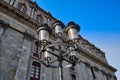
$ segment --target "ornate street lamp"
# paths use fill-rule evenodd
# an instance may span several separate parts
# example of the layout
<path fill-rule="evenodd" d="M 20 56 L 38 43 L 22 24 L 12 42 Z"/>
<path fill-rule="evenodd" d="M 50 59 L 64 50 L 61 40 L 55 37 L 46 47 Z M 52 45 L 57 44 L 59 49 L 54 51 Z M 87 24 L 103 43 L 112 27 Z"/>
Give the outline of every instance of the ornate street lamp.
<path fill-rule="evenodd" d="M 78 39 L 78 33 L 80 30 L 80 26 L 76 24 L 73 22 L 69 22 L 66 28 L 66 31 L 68 35 L 70 40 L 73 41 Z"/>
<path fill-rule="evenodd" d="M 42 24 L 38 30 L 37 31 L 39 35 L 39 41 L 43 42 L 47 42 L 49 38 L 49 34 L 50 35 L 52 31 L 50 27 L 46 24 Z"/>
<path fill-rule="evenodd" d="M 41 49 L 40 54 L 43 54 L 44 56 L 44 58 L 40 59 L 40 62 L 47 67 L 58 68 L 59 70 L 59 72 L 60 80 L 63 80 L 63 72 L 62 70 L 63 66 L 62 62 L 63 64 L 63 61 L 65 61 L 69 63 L 71 66 L 71 64 L 75 66 L 78 60 L 78 58 L 76 56 L 76 39 L 77 41 L 79 37 L 78 34 L 79 30 L 80 30 L 78 25 L 73 22 L 68 23 L 67 27 L 65 27 L 61 21 L 57 21 L 54 23 L 53 24 L 51 28 L 46 24 L 42 24 L 38 30 L 39 38 L 39 44 L 41 45 Z M 57 39 L 55 42 L 51 42 L 49 41 L 49 37 L 51 34 L 51 32 L 53 36 L 54 34 Z M 63 34 L 64 31 L 67 36 L 68 34 L 68 39 L 66 42 L 62 36 Z M 57 60 L 58 64 L 57 66 L 56 66 L 52 64 L 56 62 Z M 62 48 L 65 47 L 66 47 L 66 49 Z"/>
<path fill-rule="evenodd" d="M 79 34 L 78 36 L 78 32 L 80 31 L 80 26 L 79 25 L 74 23 L 75 22 L 69 22 L 66 28 L 66 31 L 69 37 L 69 44 L 73 45 L 72 44 L 74 45 L 74 47 L 70 47 L 70 52 L 71 50 L 70 54 L 70 58 L 69 56 L 70 60 L 75 61 L 77 60 L 75 48 L 76 43 L 75 45 L 76 41 L 77 42 Z"/>

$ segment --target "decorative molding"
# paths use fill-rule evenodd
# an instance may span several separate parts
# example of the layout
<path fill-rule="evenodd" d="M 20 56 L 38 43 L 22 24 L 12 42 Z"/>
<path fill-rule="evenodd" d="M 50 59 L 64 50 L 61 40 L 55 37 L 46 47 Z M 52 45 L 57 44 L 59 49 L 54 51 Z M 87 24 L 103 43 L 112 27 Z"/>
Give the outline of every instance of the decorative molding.
<path fill-rule="evenodd" d="M 104 54 L 106 54 L 98 48 L 96 47 L 91 43 L 87 40 L 80 36 L 78 37 L 80 38 L 79 41 L 81 42 L 81 46 L 82 44 L 85 50 L 86 48 L 89 49 L 90 52 L 93 53 L 95 52 L 96 55 L 98 51 L 100 55 L 101 53 L 101 55 Z M 104 58 L 102 56 L 99 57 Z M 87 47 L 88 46 L 90 47 Z M 96 53 L 96 51 L 97 51 L 97 52 Z"/>

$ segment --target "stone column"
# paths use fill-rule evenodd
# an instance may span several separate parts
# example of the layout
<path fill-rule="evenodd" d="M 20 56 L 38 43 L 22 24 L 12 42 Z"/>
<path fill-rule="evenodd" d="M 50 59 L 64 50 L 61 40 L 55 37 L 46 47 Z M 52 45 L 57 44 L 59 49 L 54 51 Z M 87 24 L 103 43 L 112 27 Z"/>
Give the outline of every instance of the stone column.
<path fill-rule="evenodd" d="M 84 63 L 81 63 L 82 72 L 84 80 L 89 80 L 88 73 L 86 67 Z"/>
<path fill-rule="evenodd" d="M 13 6 L 16 0 L 10 0 L 9 3 L 9 4 Z"/>
<path fill-rule="evenodd" d="M 101 77 L 99 73 L 99 69 L 96 67 L 94 67 L 95 77 L 96 75 L 96 80 L 101 80 Z"/>
<path fill-rule="evenodd" d="M 40 80 L 46 80 L 46 67 L 42 65 L 41 64 L 41 69 L 40 76 Z"/>
<path fill-rule="evenodd" d="M 34 7 L 31 7 L 31 11 L 32 9 L 30 17 L 33 18 L 34 16 L 34 11 L 35 11 Z"/>
<path fill-rule="evenodd" d="M 26 76 L 27 72 L 27 71 L 29 59 L 31 52 L 31 46 L 33 45 L 31 45 L 33 38 L 33 37 L 30 33 L 26 32 L 24 33 L 25 37 L 24 35 L 24 41 L 23 42 L 21 54 L 19 60 L 17 69 L 15 77 L 15 80 L 26 80 L 27 74 Z"/>
<path fill-rule="evenodd" d="M 76 72 L 77 72 L 76 76 L 76 80 L 84 80 L 83 77 L 82 69 L 81 64 L 77 64 L 76 67 Z"/>
<path fill-rule="evenodd" d="M 70 80 L 71 76 L 70 69 L 70 67 L 64 67 L 65 65 L 69 65 L 69 63 L 63 61 L 63 80 Z"/>
<path fill-rule="evenodd" d="M 91 65 L 88 63 L 86 63 L 86 66 L 88 74 L 89 80 L 94 80 L 93 77 L 93 75 L 91 69 Z"/>
<path fill-rule="evenodd" d="M 104 71 L 102 69 L 101 72 L 104 80 L 107 80 L 107 78 Z"/>
<path fill-rule="evenodd" d="M 53 80 L 59 80 L 59 74 L 58 69 L 54 69 L 53 67 Z"/>
<path fill-rule="evenodd" d="M 33 15 L 33 19 L 35 19 L 36 21 L 36 17 L 37 9 L 34 9 Z"/>
<path fill-rule="evenodd" d="M 53 73 L 52 68 L 46 67 L 46 80 L 54 80 L 52 79 L 52 75 Z"/>
<path fill-rule="evenodd" d="M 100 70 L 99 69 L 99 73 L 101 80 L 105 80 L 104 77 L 104 76 Z"/>

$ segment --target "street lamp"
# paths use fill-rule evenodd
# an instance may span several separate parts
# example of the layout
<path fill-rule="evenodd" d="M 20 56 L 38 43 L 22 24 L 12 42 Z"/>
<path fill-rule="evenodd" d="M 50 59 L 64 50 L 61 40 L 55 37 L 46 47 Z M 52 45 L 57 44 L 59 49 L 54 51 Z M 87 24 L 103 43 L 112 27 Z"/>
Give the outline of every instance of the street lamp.
<path fill-rule="evenodd" d="M 37 31 L 39 35 L 39 43 L 41 47 L 40 55 L 41 54 L 43 54 L 44 55 L 42 59 L 40 59 L 40 62 L 47 67 L 57 68 L 59 69 L 59 73 L 60 79 L 58 80 L 63 80 L 63 63 L 62 65 L 63 61 L 69 62 L 68 63 L 75 66 L 78 60 L 77 56 L 76 55 L 76 41 L 77 41 L 79 37 L 78 38 L 78 33 L 80 29 L 78 25 L 73 22 L 69 22 L 66 28 L 63 23 L 60 21 L 56 21 L 51 27 L 46 24 L 42 24 L 38 30 Z M 54 35 L 57 39 L 56 41 L 52 42 L 50 42 L 49 37 L 50 39 L 50 35 Z M 65 40 L 63 37 L 63 33 L 67 35 L 68 35 L 66 39 L 67 39 L 69 40 Z M 54 63 L 56 63 L 54 62 L 58 62 L 58 66 L 52 64 Z"/>

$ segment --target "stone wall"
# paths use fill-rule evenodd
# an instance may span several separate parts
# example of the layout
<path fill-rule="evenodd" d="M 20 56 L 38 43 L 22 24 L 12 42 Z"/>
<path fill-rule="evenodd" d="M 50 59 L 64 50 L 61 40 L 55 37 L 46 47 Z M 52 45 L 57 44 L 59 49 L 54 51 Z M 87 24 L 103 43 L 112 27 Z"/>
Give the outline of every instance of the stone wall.
<path fill-rule="evenodd" d="M 23 34 L 20 33 L 16 31 L 11 29 L 8 27 L 3 33 L 0 39 L 0 80 L 6 80 L 10 79 L 8 80 L 13 80 L 15 76 L 18 65 L 19 60 L 21 52 L 21 48 L 23 43 Z"/>

